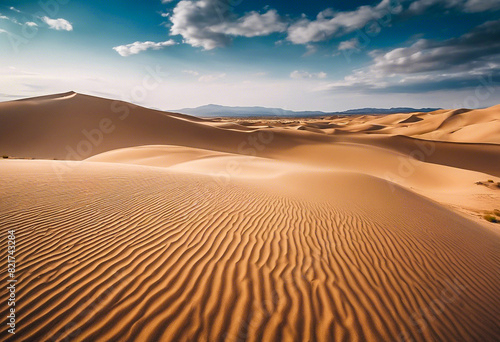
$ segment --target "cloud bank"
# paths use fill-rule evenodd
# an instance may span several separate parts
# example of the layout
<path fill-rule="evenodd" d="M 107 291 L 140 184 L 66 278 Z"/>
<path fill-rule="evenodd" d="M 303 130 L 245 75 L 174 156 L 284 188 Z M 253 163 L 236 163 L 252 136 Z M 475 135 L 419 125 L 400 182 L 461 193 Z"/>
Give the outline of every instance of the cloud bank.
<path fill-rule="evenodd" d="M 161 49 L 165 47 L 172 46 L 178 44 L 173 40 L 171 39 L 163 42 L 154 42 L 150 41 L 142 42 L 137 41 L 133 43 L 126 45 L 122 45 L 113 47 L 113 51 L 114 50 L 122 56 L 125 57 L 136 54 L 149 49 L 157 50 Z"/>
<path fill-rule="evenodd" d="M 73 26 L 70 22 L 66 20 L 61 18 L 57 19 L 52 19 L 46 16 L 42 17 L 41 16 L 41 20 L 46 23 L 49 27 L 51 29 L 58 30 L 71 31 L 73 30 Z"/>
<path fill-rule="evenodd" d="M 210 50 L 215 48 L 228 46 L 231 42 L 233 37 L 250 37 L 265 36 L 277 32 L 285 32 L 287 25 L 278 14 L 275 10 L 269 10 L 262 14 L 258 12 L 253 11 L 239 17 L 231 11 L 230 1 L 224 0 L 201 0 L 197 1 L 187 0 L 183 0 L 178 3 L 174 9 L 170 19 L 172 23 L 171 30 L 171 35 L 181 35 L 186 43 L 196 47 L 201 47 L 206 50 Z"/>
<path fill-rule="evenodd" d="M 351 89 L 359 91 L 371 92 L 384 91 L 411 92 L 421 92 L 444 89 L 457 89 L 470 87 L 486 79 L 490 80 L 492 84 L 500 80 L 500 20 L 486 22 L 468 33 L 456 38 L 440 41 L 421 39 L 408 47 L 395 48 L 386 52 L 382 51 L 371 51 L 372 63 L 368 68 L 355 71 L 341 81 L 332 83 L 322 87 L 323 90 L 343 91 Z"/>

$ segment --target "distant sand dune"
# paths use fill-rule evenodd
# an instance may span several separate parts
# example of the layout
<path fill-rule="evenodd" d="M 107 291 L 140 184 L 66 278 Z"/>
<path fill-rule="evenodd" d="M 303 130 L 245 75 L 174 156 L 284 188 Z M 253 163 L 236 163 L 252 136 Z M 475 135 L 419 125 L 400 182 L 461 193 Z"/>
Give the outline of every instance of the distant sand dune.
<path fill-rule="evenodd" d="M 101 162 L 108 162 L 130 164 L 166 167 L 201 159 L 225 156 L 231 156 L 232 154 L 207 150 L 186 147 L 166 145 L 155 145 L 153 146 L 141 146 L 114 150 L 103 153 L 87 159 L 88 161 Z"/>
<path fill-rule="evenodd" d="M 399 124 L 406 123 L 411 123 L 418 122 L 423 120 L 425 120 L 420 117 L 414 114 L 413 114 L 406 119 L 398 123 L 401 123 Z"/>
<path fill-rule="evenodd" d="M 261 155 L 281 154 L 284 150 L 305 144 L 328 143 L 342 141 L 372 144 L 366 139 L 398 135 L 430 140 L 485 144 L 500 144 L 500 105 L 482 110 L 469 110 L 439 111 L 431 113 L 411 114 L 414 118 L 418 117 L 421 121 L 402 124 L 402 120 L 408 119 L 408 114 L 399 114 L 380 116 L 355 116 L 348 118 L 336 118 L 329 121 L 313 119 L 297 124 L 296 120 L 275 120 L 259 126 L 254 126 L 248 121 L 243 125 L 205 120 L 174 113 L 167 113 L 144 108 L 127 103 L 73 93 L 64 94 L 0 103 L 0 154 L 18 157 L 81 160 L 105 152 L 121 148 L 145 145 L 173 145 L 242 154 L 238 147 L 251 136 L 270 131 L 274 133 L 274 142 Z M 398 149 L 398 145 L 390 143 L 392 148 Z M 96 131 L 101 131 L 102 139 Z M 271 123 L 273 130 L 268 128 Z"/>

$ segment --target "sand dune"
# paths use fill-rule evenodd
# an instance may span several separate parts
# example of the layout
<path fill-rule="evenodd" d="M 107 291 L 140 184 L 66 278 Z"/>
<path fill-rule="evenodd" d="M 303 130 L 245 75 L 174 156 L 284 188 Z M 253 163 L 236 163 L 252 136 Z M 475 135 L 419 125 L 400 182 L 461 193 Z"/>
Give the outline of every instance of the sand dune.
<path fill-rule="evenodd" d="M 312 174 L 294 173 L 268 181 L 234 181 L 222 186 L 205 176 L 174 172 L 163 169 L 90 163 L 81 164 L 60 180 L 52 171 L 52 162 L 2 161 L 2 229 L 16 228 L 23 247 L 18 256 L 23 289 L 18 298 L 22 302 L 23 322 L 18 331 L 22 341 L 61 339 L 71 336 L 77 340 L 135 340 L 139 341 L 216 340 L 361 340 L 396 340 L 402 336 L 416 340 L 494 340 L 498 333 L 499 295 L 498 286 L 499 245 L 497 236 L 437 205 L 398 187 L 394 194 L 384 182 L 375 178 L 349 173 Z M 26 192 L 18 193 L 21 183 Z M 386 198 L 382 205 L 376 198 Z"/>
<path fill-rule="evenodd" d="M 320 119 L 280 120 L 273 121 L 273 126 L 294 129 L 300 128 L 304 130 L 322 130 L 326 134 L 366 133 L 382 135 L 402 135 L 426 140 L 474 143 L 487 143 L 500 144 L 500 105 L 489 108 L 476 110 L 461 109 L 449 110 L 443 110 L 427 113 L 395 114 L 389 115 L 364 115 L 345 117 L 332 117 L 328 120 Z M 241 124 L 248 126 L 254 122 L 245 119 Z M 336 128 L 332 133 L 331 128 Z"/>
<path fill-rule="evenodd" d="M 78 94 L 62 94 L 58 96 L 44 97 L 29 100 L 0 103 L 0 153 L 10 156 L 50 159 L 81 160 L 100 153 L 120 148 L 144 145 L 175 145 L 237 153 L 240 145 L 252 132 L 218 128 L 216 124 L 202 119 L 189 119 L 184 115 L 157 111 L 140 107 L 123 102 L 110 100 Z M 276 133 L 281 143 L 277 148 L 285 148 L 299 145 L 302 134 L 285 131 Z"/>
<path fill-rule="evenodd" d="M 0 154 L 10 157 L 0 161 L 0 229 L 17 230 L 18 318 L 15 340 L 26 341 L 496 341 L 500 339 L 500 228 L 482 218 L 485 213 L 500 209 L 500 159 L 499 106 L 481 110 L 444 110 L 428 113 L 279 120 L 245 119 L 204 120 L 74 93 L 68 93 L 0 104 Z M 0 312 L 8 312 L 7 301 L 0 301 Z M 0 331 L 0 341 L 10 340 L 5 330 Z M 14 160 L 28 158 L 65 160 Z"/>
<path fill-rule="evenodd" d="M 87 161 L 130 164 L 166 167 L 196 160 L 224 156 L 231 156 L 232 154 L 207 150 L 179 146 L 163 145 L 156 145 L 152 146 L 140 146 L 109 151 L 86 159 Z"/>

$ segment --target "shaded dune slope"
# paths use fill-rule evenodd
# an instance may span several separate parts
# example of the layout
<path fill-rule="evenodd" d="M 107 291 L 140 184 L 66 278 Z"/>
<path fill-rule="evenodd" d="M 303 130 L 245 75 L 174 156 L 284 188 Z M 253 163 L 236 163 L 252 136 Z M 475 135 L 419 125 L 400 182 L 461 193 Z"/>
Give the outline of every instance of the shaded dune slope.
<path fill-rule="evenodd" d="M 162 112 L 137 106 L 121 101 L 116 101 L 74 93 L 70 95 L 62 93 L 59 98 L 55 96 L 0 103 L 0 153 L 11 156 L 48 159 L 81 160 L 100 153 L 120 148 L 144 145 L 173 145 L 193 147 L 236 153 L 243 142 L 247 140 L 250 132 L 219 128 L 211 125 L 209 121 L 190 117 L 180 114 Z M 276 147 L 285 148 L 301 144 L 300 135 L 289 132 L 277 132 Z"/>
<path fill-rule="evenodd" d="M 98 154 L 118 149 L 146 145 L 172 145 L 237 154 L 250 154 L 267 158 L 303 161 L 302 155 L 297 157 L 292 153 L 295 147 L 307 145 L 330 144 L 334 150 L 337 142 L 362 145 L 368 148 L 378 147 L 404 155 L 414 154 L 416 158 L 420 158 L 422 150 L 421 140 L 403 136 L 404 132 L 396 130 L 388 135 L 360 133 L 348 124 L 340 134 L 323 134 L 321 127 L 331 127 L 324 120 L 307 124 L 308 130 L 289 130 L 278 124 L 272 128 L 261 128 L 249 129 L 241 125 L 224 124 L 173 113 L 168 113 L 145 108 L 122 102 L 73 93 L 66 93 L 44 97 L 0 103 L 0 154 L 17 157 L 71 160 L 82 160 Z M 500 159 L 500 147 L 496 144 L 486 144 L 479 139 L 465 144 L 430 141 L 432 152 L 424 155 L 423 161 L 482 172 L 500 176 L 500 166 L 490 161 Z M 493 120 L 498 123 L 497 114 L 499 106 L 479 111 L 440 111 L 426 115 L 443 116 L 472 115 L 457 122 L 473 124 L 477 115 L 483 121 Z M 408 118 L 407 113 L 371 118 L 368 123 L 363 121 L 362 125 L 372 127 L 390 124 Z M 487 131 L 500 138 L 500 131 L 493 126 Z M 366 116 L 350 118 L 353 123 L 363 120 L 367 120 Z M 330 157 L 327 153 L 314 162 L 322 162 Z M 435 129 L 438 124 L 434 122 L 429 128 Z M 96 128 L 101 131 L 101 136 L 95 132 Z M 337 161 L 332 158 L 332 165 Z"/>

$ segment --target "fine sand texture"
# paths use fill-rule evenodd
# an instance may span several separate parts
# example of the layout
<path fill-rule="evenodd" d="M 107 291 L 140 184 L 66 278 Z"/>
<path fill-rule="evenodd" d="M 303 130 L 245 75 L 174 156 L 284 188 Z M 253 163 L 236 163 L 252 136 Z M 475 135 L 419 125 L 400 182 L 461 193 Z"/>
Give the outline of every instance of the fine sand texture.
<path fill-rule="evenodd" d="M 152 110 L 125 103 L 73 93 L 0 103 L 0 155 L 7 157 L 0 160 L 0 228 L 5 237 L 8 230 L 16 230 L 16 335 L 12 338 L 5 327 L 0 332 L 0 341 L 453 341 L 499 341 L 500 333 L 500 225 L 483 219 L 486 213 L 500 219 L 500 106 L 478 110 L 442 110 L 438 112 L 306 119 L 203 119 Z M 9 309 L 6 300 L 0 302 L 0 312 L 6 316 Z M 7 273 L 3 270 L 2 280 L 6 285 Z M 2 298 L 9 296 L 5 285 Z M 7 250 L 7 238 L 1 244 Z"/>

